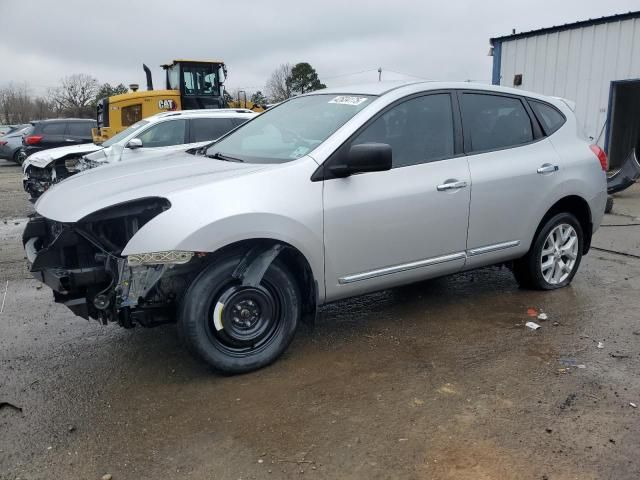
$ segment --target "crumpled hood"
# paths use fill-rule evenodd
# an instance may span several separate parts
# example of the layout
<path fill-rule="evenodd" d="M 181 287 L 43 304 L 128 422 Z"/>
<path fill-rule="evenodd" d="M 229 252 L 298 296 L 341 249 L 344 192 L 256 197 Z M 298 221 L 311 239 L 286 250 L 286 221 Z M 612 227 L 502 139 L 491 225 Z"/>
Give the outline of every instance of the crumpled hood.
<path fill-rule="evenodd" d="M 169 197 L 172 192 L 180 191 L 269 168 L 276 165 L 249 164 L 221 161 L 202 156 L 196 156 L 185 153 L 173 153 L 139 161 L 110 164 L 75 175 L 53 186 L 42 195 L 36 204 L 37 213 L 47 218 L 62 222 L 75 222 L 94 212 L 110 206 L 145 197 Z"/>
<path fill-rule="evenodd" d="M 100 150 L 104 147 L 91 143 L 77 145 L 67 146 L 44 150 L 36 152 L 29 156 L 23 163 L 23 171 L 26 171 L 26 168 L 31 165 L 41 168 L 45 167 L 54 161 L 68 155 L 73 154 L 82 155 Z"/>

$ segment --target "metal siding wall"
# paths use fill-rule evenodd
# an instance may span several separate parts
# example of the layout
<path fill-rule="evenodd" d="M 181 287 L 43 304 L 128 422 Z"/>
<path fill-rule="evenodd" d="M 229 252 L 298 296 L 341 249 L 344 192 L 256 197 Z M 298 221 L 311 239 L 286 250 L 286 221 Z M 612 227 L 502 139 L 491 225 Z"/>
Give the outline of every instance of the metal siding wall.
<path fill-rule="evenodd" d="M 640 78 L 640 19 L 636 18 L 534 36 L 502 41 L 500 85 L 513 86 L 514 74 L 523 74 L 522 89 L 565 98 L 576 102 L 576 115 L 585 135 L 597 139 L 600 146 L 605 143 L 603 128 L 606 120 L 610 85 L 611 81 Z"/>

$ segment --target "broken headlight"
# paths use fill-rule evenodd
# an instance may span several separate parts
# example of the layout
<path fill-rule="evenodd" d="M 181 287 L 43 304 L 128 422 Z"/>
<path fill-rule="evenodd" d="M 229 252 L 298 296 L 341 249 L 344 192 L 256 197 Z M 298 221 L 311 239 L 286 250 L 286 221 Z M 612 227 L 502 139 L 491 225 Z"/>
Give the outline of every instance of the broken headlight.
<path fill-rule="evenodd" d="M 186 251 L 164 251 L 160 252 L 156 252 L 139 254 L 132 254 L 127 257 L 127 262 L 129 266 L 153 265 L 166 264 L 184 264 L 189 262 L 194 255 L 194 252 Z"/>
<path fill-rule="evenodd" d="M 75 172 L 79 171 L 78 168 L 80 160 L 81 159 L 77 157 L 73 157 L 65 160 L 64 165 L 65 163 L 65 168 L 70 172 Z"/>

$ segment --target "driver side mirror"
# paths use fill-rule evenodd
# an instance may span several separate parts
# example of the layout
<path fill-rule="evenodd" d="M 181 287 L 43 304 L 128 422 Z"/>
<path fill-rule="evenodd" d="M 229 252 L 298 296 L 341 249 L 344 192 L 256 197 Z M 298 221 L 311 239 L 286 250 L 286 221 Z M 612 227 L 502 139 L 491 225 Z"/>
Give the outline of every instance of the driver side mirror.
<path fill-rule="evenodd" d="M 143 147 L 143 143 L 141 139 L 137 138 L 133 138 L 126 144 L 126 148 L 133 149 L 131 150 L 141 148 Z"/>
<path fill-rule="evenodd" d="M 351 146 L 348 152 L 344 163 L 336 164 L 329 167 L 329 170 L 334 177 L 343 178 L 356 173 L 361 173 L 391 170 L 392 166 L 392 149 L 390 145 L 382 143 L 365 143 Z"/>

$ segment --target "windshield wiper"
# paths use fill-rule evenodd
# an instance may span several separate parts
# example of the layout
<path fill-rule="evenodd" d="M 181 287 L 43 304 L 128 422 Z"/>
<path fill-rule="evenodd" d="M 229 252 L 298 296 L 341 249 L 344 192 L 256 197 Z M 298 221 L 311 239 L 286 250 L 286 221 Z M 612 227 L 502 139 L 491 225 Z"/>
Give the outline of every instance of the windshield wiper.
<path fill-rule="evenodd" d="M 231 162 L 244 163 L 244 160 L 234 157 L 223 154 L 220 153 L 220 152 L 216 152 L 210 155 L 207 155 L 207 157 L 220 160 L 227 161 Z"/>

